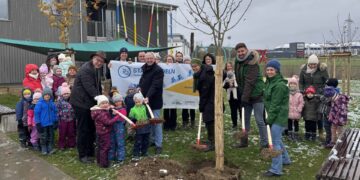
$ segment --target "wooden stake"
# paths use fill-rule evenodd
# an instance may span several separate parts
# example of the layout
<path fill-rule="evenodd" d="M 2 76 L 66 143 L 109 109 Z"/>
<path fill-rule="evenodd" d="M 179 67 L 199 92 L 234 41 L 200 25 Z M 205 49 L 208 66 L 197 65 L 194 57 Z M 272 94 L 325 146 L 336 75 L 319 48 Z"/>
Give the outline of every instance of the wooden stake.
<path fill-rule="evenodd" d="M 267 125 L 268 140 L 270 150 L 271 149 L 273 149 L 273 146 L 271 132 L 270 127 L 271 126 Z"/>
<path fill-rule="evenodd" d="M 242 128 L 242 132 L 245 133 L 246 132 L 245 123 L 245 114 L 244 116 L 245 112 L 244 107 L 242 107 L 241 116 Z"/>
<path fill-rule="evenodd" d="M 221 55 L 221 50 L 218 46 L 217 51 L 216 62 L 215 79 L 215 145 L 216 161 L 216 165 L 215 169 L 219 171 L 223 171 L 224 169 L 224 140 L 223 119 L 223 91 L 222 87 L 223 69 L 223 56 L 219 56 L 220 53 Z"/>

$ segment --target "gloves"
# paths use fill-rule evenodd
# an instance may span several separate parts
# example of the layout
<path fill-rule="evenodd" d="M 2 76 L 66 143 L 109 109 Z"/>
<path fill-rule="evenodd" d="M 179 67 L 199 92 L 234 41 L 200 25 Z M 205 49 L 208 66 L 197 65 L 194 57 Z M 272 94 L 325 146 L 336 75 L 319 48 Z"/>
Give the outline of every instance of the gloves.
<path fill-rule="evenodd" d="M 224 89 L 226 89 L 230 88 L 230 86 L 229 82 L 226 82 L 223 86 Z"/>
<path fill-rule="evenodd" d="M 37 123 L 36 126 L 37 130 L 39 133 L 43 133 L 44 131 L 44 129 L 41 125 L 41 123 Z"/>

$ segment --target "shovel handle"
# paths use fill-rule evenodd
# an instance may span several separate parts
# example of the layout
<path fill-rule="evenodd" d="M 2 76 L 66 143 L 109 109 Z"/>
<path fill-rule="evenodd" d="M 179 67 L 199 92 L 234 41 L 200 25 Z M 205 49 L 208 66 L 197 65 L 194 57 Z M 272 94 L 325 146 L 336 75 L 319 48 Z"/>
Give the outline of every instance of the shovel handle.
<path fill-rule="evenodd" d="M 147 104 L 149 103 L 145 103 L 146 106 L 150 114 L 152 120 L 153 118 L 154 120 L 154 115 L 149 105 Z M 144 96 L 140 90 L 139 93 L 143 96 L 144 98 Z"/>
<path fill-rule="evenodd" d="M 129 123 L 132 127 L 136 127 L 136 125 L 128 118 L 126 116 L 115 110 L 112 111 L 115 112 L 117 114 Z"/>
<path fill-rule="evenodd" d="M 268 139 L 269 147 L 272 148 L 273 146 L 271 132 L 270 127 L 271 126 L 267 125 L 267 129 Z"/>
<path fill-rule="evenodd" d="M 202 117 L 202 113 L 200 113 L 199 118 L 199 124 L 197 136 L 197 144 L 200 144 L 200 137 L 201 129 Z"/>

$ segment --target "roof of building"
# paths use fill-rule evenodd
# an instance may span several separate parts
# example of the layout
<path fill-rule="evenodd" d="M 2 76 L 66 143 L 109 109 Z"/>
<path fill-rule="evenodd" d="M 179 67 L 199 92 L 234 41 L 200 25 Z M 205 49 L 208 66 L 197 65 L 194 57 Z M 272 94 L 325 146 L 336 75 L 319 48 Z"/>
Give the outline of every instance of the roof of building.
<path fill-rule="evenodd" d="M 173 10 L 175 10 L 179 7 L 176 5 L 165 3 L 158 2 L 146 0 L 136 0 L 136 4 L 138 5 L 142 5 L 151 7 L 152 5 L 153 4 L 158 5 L 159 8 L 162 8 L 168 11 Z M 131 5 L 134 3 L 134 0 L 124 0 L 122 1 L 128 4 Z M 116 4 L 116 2 L 115 0 L 111 1 L 105 0 L 101 0 L 106 3 Z"/>

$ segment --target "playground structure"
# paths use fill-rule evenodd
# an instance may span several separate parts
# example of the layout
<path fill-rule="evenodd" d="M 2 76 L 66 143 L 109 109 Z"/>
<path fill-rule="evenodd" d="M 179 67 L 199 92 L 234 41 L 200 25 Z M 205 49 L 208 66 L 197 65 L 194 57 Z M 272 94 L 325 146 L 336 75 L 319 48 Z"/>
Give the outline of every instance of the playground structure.
<path fill-rule="evenodd" d="M 349 96 L 351 91 L 350 87 L 351 73 L 351 52 L 337 52 L 330 54 L 330 56 L 326 56 L 320 57 L 320 60 L 325 60 L 325 63 L 330 66 L 329 71 L 329 76 L 333 78 L 337 78 L 342 81 L 341 82 L 341 91 L 345 94 Z M 337 68 L 341 68 L 341 78 L 338 78 L 337 73 Z"/>

